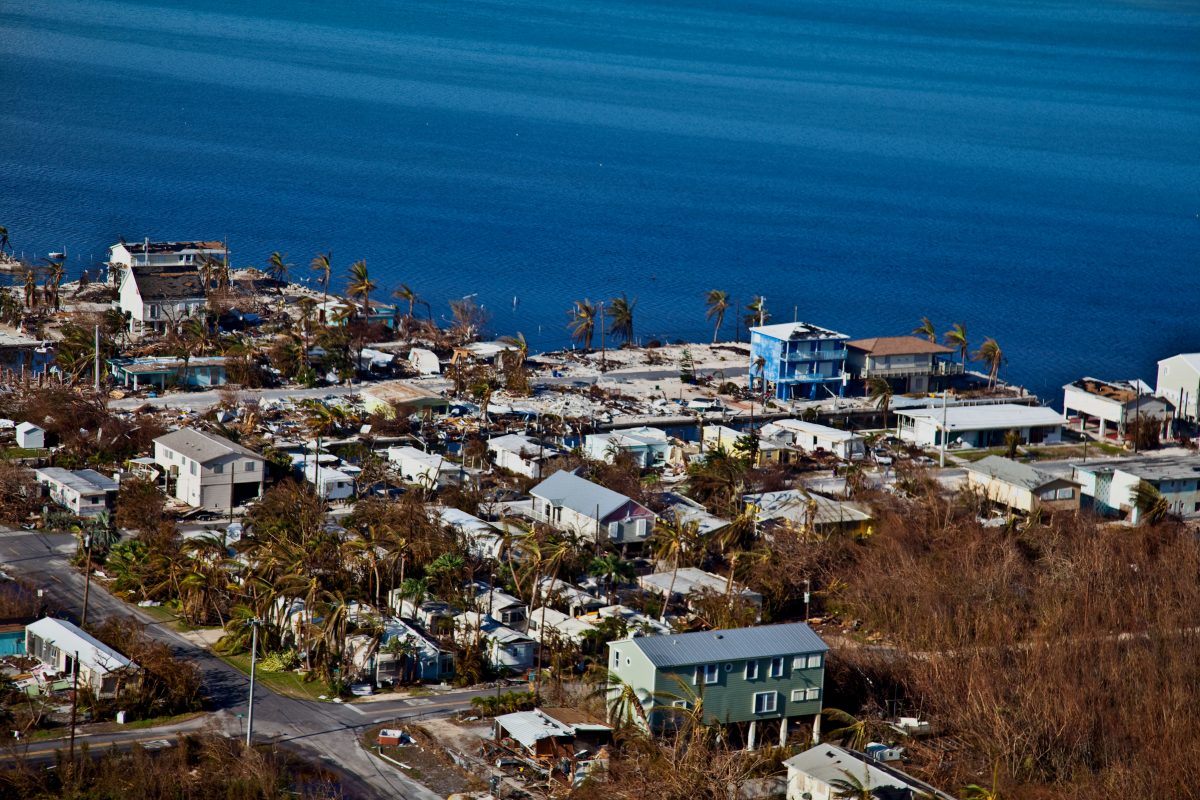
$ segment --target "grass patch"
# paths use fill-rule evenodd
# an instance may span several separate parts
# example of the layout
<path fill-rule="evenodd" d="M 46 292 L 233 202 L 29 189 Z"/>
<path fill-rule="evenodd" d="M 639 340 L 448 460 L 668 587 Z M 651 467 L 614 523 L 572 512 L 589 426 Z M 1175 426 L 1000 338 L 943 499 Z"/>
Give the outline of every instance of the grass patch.
<path fill-rule="evenodd" d="M 303 700 L 318 700 L 321 695 L 328 695 L 328 688 L 319 680 L 305 682 L 302 676 L 293 672 L 266 672 L 256 669 L 255 682 L 269 688 L 279 694 Z M 217 656 L 248 676 L 250 669 L 250 654 L 240 654 L 231 656 L 221 655 Z"/>
<path fill-rule="evenodd" d="M 36 458 L 45 455 L 48 451 L 43 449 L 12 447 L 6 449 L 0 450 L 0 458 L 7 459 L 13 459 Z"/>

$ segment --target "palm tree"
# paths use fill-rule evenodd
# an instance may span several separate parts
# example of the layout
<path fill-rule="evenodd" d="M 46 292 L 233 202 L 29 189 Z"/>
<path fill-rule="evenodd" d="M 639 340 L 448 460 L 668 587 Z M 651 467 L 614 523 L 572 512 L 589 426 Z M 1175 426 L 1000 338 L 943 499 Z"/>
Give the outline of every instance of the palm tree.
<path fill-rule="evenodd" d="M 976 360 L 981 361 L 989 365 L 989 389 L 997 383 L 999 369 L 1006 362 L 1006 358 L 1001 348 L 995 339 L 987 336 L 984 341 L 973 357 Z"/>
<path fill-rule="evenodd" d="M 328 301 L 328 289 L 332 274 L 332 251 L 319 254 L 313 258 L 310 264 L 310 269 L 317 273 L 318 280 L 323 290 L 323 296 L 322 309 L 320 313 L 320 320 L 325 323 L 325 307 Z"/>
<path fill-rule="evenodd" d="M 700 543 L 699 524 L 696 520 L 683 522 L 676 518 L 669 521 L 659 520 L 655 527 L 654 534 L 655 555 L 658 559 L 672 562 L 672 576 L 663 603 L 660 615 L 660 622 L 664 622 L 673 597 L 673 591 L 682 554 L 695 548 Z"/>
<path fill-rule="evenodd" d="M 59 289 L 65 277 L 65 269 L 63 261 L 57 260 L 51 262 L 48 275 L 48 286 L 50 289 L 52 307 L 57 310 L 59 307 Z"/>
<path fill-rule="evenodd" d="M 0 226 L 0 253 L 3 253 L 5 250 L 12 251 L 12 247 L 10 243 L 8 228 Z"/>
<path fill-rule="evenodd" d="M 964 368 L 969 349 L 969 345 L 967 333 L 965 326 L 961 323 L 954 323 L 951 329 L 942 336 L 945 344 L 958 350 L 962 360 L 962 364 Z"/>
<path fill-rule="evenodd" d="M 571 320 L 568 325 L 573 340 L 583 342 L 585 352 L 590 351 L 598 317 L 598 307 L 589 300 L 585 299 L 575 302 L 570 312 Z"/>
<path fill-rule="evenodd" d="M 36 307 L 36 280 L 33 270 L 27 270 L 24 282 L 24 297 L 25 307 L 31 309 Z"/>
<path fill-rule="evenodd" d="M 961 793 L 964 800 L 1002 800 L 1002 796 L 999 789 L 999 762 L 993 764 L 993 771 L 991 785 L 990 787 L 986 787 L 973 783 L 964 787 Z"/>
<path fill-rule="evenodd" d="M 1169 502 L 1159 489 L 1149 482 L 1141 480 L 1131 492 L 1131 503 L 1138 513 L 1140 521 L 1152 526 L 1158 525 L 1170 516 L 1170 506 Z"/>
<path fill-rule="evenodd" d="M 919 325 L 913 329 L 912 334 L 926 338 L 932 343 L 936 343 L 938 338 L 935 326 L 929 317 L 922 317 Z"/>
<path fill-rule="evenodd" d="M 613 552 L 608 552 L 593 558 L 588 567 L 588 574 L 602 579 L 608 591 L 605 596 L 611 598 L 612 588 L 620 581 L 633 579 L 635 572 L 632 564 Z"/>
<path fill-rule="evenodd" d="M 728 291 L 713 289 L 706 294 L 706 319 L 711 320 L 715 318 L 713 344 L 717 343 L 724 317 L 730 305 L 730 299 Z"/>
<path fill-rule="evenodd" d="M 832 797 L 838 800 L 875 800 L 876 796 L 870 784 L 870 777 L 866 765 L 863 766 L 864 772 L 861 780 L 847 770 L 838 770 L 846 777 L 830 779 L 829 784 L 834 791 Z"/>
<path fill-rule="evenodd" d="M 758 355 L 752 363 L 752 370 L 758 374 L 759 383 L 761 392 L 765 399 L 766 391 L 765 371 L 766 361 L 765 355 Z M 753 388 L 753 379 L 752 384 L 751 388 Z"/>
<path fill-rule="evenodd" d="M 890 428 L 888 417 L 890 410 L 890 405 L 894 393 L 891 384 L 884 378 L 876 376 L 869 379 L 867 385 L 868 394 L 871 401 L 882 413 L 884 420 L 884 428 Z"/>
<path fill-rule="evenodd" d="M 619 297 L 612 299 L 606 309 L 606 313 L 610 321 L 609 333 L 619 340 L 625 343 L 632 341 L 634 332 L 634 308 L 636 304 L 636 299 L 630 301 L 623 292 Z"/>
<path fill-rule="evenodd" d="M 827 732 L 825 739 L 837 741 L 843 746 L 853 750 L 862 750 L 871 739 L 867 719 L 860 720 L 842 710 L 830 707 L 822 709 L 821 716 L 840 727 Z"/>
<path fill-rule="evenodd" d="M 268 275 L 275 280 L 286 284 L 288 279 L 289 271 L 292 265 L 286 262 L 286 254 L 282 254 L 278 251 L 274 251 L 270 256 L 268 260 Z"/>
<path fill-rule="evenodd" d="M 370 278 L 367 265 L 365 260 L 360 260 L 353 263 L 350 267 L 350 278 L 347 288 L 349 296 L 359 298 L 362 309 L 362 315 L 367 318 L 371 311 L 369 303 L 370 294 L 378 287 Z"/>
<path fill-rule="evenodd" d="M 745 320 L 747 328 L 764 325 L 770 320 L 770 315 L 765 306 L 765 297 L 760 295 L 754 298 L 746 307 L 746 313 Z"/>

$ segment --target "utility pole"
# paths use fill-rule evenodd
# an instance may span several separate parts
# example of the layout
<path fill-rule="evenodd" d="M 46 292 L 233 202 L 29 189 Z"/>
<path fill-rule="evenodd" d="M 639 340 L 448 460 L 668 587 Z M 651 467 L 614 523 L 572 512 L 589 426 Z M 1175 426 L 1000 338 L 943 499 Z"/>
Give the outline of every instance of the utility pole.
<path fill-rule="evenodd" d="M 235 456 L 235 460 L 230 462 L 230 477 L 229 520 L 232 524 L 234 517 L 234 506 L 235 484 L 236 458 Z"/>
<path fill-rule="evenodd" d="M 946 440 L 948 436 L 947 423 L 947 412 L 948 392 L 948 388 L 943 388 L 942 420 L 939 456 L 939 467 L 945 468 Z"/>
<path fill-rule="evenodd" d="M 598 306 L 598 320 L 600 327 L 601 357 L 600 370 L 603 374 L 606 370 L 606 354 L 605 339 L 604 310 L 604 301 L 600 300 Z"/>
<path fill-rule="evenodd" d="M 249 749 L 252 743 L 253 716 L 254 706 L 254 695 L 256 668 L 257 642 L 257 632 L 259 624 L 259 620 L 255 618 L 250 621 L 252 628 L 252 647 L 247 719 L 246 742 L 247 749 Z"/>
<path fill-rule="evenodd" d="M 79 652 L 75 650 L 73 662 L 73 684 L 70 727 L 69 759 L 71 763 L 72 777 L 74 773 L 75 759 L 75 734 L 77 714 L 79 661 Z"/>
<path fill-rule="evenodd" d="M 811 583 L 809 579 L 805 579 L 804 583 L 805 585 L 804 597 L 805 611 L 805 621 L 807 622 L 810 618 L 810 602 L 811 592 L 810 594 Z"/>
<path fill-rule="evenodd" d="M 100 390 L 100 340 L 99 325 L 97 324 L 94 329 L 94 390 L 98 395 Z"/>
<path fill-rule="evenodd" d="M 86 625 L 89 601 L 90 587 L 91 561 L 92 533 L 88 532 L 83 534 L 83 538 L 85 549 L 85 590 L 83 600 L 82 611 L 80 621 L 80 627 Z"/>

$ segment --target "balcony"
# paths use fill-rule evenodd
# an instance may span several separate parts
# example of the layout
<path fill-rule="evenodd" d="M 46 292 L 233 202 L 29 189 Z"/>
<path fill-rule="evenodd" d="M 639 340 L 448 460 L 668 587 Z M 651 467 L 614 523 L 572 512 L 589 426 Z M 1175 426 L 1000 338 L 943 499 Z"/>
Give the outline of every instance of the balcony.
<path fill-rule="evenodd" d="M 826 350 L 811 352 L 801 352 L 795 351 L 784 354 L 782 360 L 789 363 L 817 362 L 836 361 L 843 361 L 847 355 L 847 351 L 845 348 L 836 350 Z"/>
<path fill-rule="evenodd" d="M 865 367 L 861 377 L 870 379 L 875 377 L 890 378 L 925 376 L 942 376 L 961 375 L 964 371 L 962 364 L 953 362 L 937 362 L 933 364 L 918 364 L 883 368 L 877 367 Z"/>

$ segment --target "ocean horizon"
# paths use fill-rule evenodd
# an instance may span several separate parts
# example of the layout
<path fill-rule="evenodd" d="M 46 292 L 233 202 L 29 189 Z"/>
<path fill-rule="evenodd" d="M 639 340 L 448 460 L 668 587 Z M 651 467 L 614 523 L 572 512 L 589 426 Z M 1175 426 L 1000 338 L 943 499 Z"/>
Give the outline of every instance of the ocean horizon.
<path fill-rule="evenodd" d="M 365 258 L 384 302 L 399 283 L 409 284 L 447 318 L 449 300 L 470 294 L 490 312 L 493 333 L 524 333 L 536 350 L 569 346 L 568 311 L 574 299 L 636 298 L 635 338 L 711 340 L 703 296 L 712 288 L 726 289 L 743 305 L 761 293 L 775 322 L 801 319 L 860 338 L 908 333 L 926 315 L 942 330 L 963 322 L 974 345 L 995 336 L 1009 359 L 1001 375 L 1060 405 L 1062 385 L 1081 376 L 1154 381 L 1156 360 L 1200 348 L 1195 312 L 1200 287 L 1200 6 L 1181 2 L 844 2 L 504 2 L 301 2 L 30 0 L 0 5 L 0 223 L 27 258 L 65 249 L 74 276 L 119 239 L 227 239 L 234 267 L 264 266 L 271 251 L 286 252 L 299 280 L 316 252 L 332 251 L 341 290 L 349 263 Z"/>

